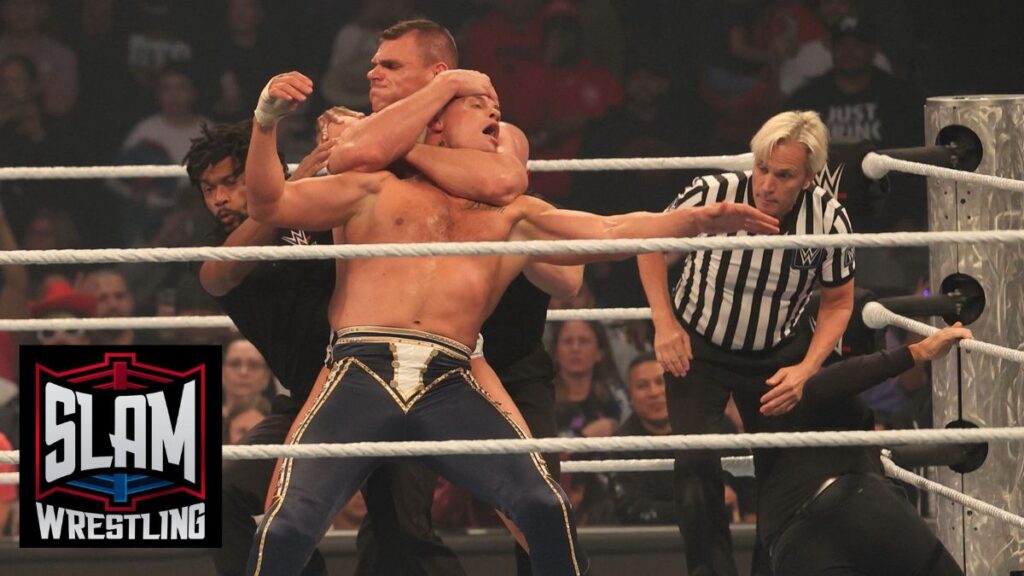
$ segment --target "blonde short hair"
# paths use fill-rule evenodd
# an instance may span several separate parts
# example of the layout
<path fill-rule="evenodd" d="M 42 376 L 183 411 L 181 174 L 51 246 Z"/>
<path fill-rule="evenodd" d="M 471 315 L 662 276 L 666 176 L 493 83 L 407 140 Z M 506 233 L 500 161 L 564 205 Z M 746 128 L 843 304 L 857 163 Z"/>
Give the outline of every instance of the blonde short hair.
<path fill-rule="evenodd" d="M 829 137 L 827 128 L 822 121 L 818 113 L 811 111 L 786 111 L 778 114 L 769 119 L 752 138 L 750 145 L 756 163 L 766 162 L 776 144 L 780 142 L 798 142 L 804 144 L 808 151 L 807 162 L 811 174 L 817 174 L 827 164 Z"/>

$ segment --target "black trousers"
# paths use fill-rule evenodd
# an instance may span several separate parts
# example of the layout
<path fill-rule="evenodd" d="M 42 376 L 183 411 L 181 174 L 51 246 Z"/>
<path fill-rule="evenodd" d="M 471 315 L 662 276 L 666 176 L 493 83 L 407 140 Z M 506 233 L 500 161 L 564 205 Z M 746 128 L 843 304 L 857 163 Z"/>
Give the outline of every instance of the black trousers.
<path fill-rule="evenodd" d="M 325 386 L 302 416 L 291 443 L 439 440 L 521 437 L 521 432 L 477 388 L 468 371 L 468 350 L 443 338 L 416 331 L 361 327 L 340 332 L 334 348 L 334 366 Z M 564 575 L 585 573 L 588 564 L 578 547 L 572 515 L 567 498 L 536 455 L 434 456 L 415 458 L 503 512 L 520 527 L 531 546 L 531 564 L 536 574 Z M 382 461 L 376 457 L 321 459 L 285 459 L 273 502 L 260 524 L 249 556 L 248 573 L 268 576 L 300 573 L 334 514 Z"/>
<path fill-rule="evenodd" d="M 681 379 L 666 373 L 666 394 L 671 425 L 675 434 L 706 434 L 720 431 L 726 404 L 732 393 L 747 431 L 770 431 L 776 423 L 759 413 L 760 397 L 769 389 L 764 381 L 782 367 L 801 361 L 807 349 L 807 341 L 794 339 L 770 351 L 754 353 L 732 353 L 712 345 L 695 333 L 690 332 L 693 358 L 689 372 Z M 734 576 L 738 574 L 733 557 L 728 515 L 724 505 L 724 487 L 721 476 L 720 453 L 706 450 L 694 451 L 678 451 L 675 462 L 675 497 L 679 530 L 684 541 L 688 573 L 695 576 Z"/>
<path fill-rule="evenodd" d="M 441 540 L 432 528 L 430 510 L 436 473 L 414 463 L 386 463 L 369 475 L 363 490 L 367 508 L 367 516 L 357 538 L 357 561 L 356 576 L 464 576 L 465 572 L 454 553 Z M 257 525 L 252 517 L 262 513 L 275 461 L 269 459 L 225 461 L 223 471 L 223 547 L 211 550 L 217 573 L 222 576 L 238 576 L 243 575 Z M 252 429 L 239 443 L 248 445 L 263 444 L 282 444 L 300 408 L 290 398 L 275 399 L 274 412 Z M 314 551 L 302 574 L 309 576 L 320 576 L 327 574 L 325 562 L 319 551 Z"/>
<path fill-rule="evenodd" d="M 794 518 L 770 546 L 774 576 L 962 576 L 964 572 L 912 506 L 902 488 L 885 478 L 874 474 L 852 474 L 842 476 L 817 497 L 798 511 Z"/>

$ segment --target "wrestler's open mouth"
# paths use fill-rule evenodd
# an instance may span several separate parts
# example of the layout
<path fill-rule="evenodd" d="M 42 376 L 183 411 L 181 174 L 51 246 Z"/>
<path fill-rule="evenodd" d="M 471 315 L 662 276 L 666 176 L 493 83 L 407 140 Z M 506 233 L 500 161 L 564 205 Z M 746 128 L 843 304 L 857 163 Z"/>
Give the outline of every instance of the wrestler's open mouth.
<path fill-rule="evenodd" d="M 499 123 L 493 123 L 484 128 L 483 133 L 487 135 L 496 137 L 498 135 L 499 127 Z"/>

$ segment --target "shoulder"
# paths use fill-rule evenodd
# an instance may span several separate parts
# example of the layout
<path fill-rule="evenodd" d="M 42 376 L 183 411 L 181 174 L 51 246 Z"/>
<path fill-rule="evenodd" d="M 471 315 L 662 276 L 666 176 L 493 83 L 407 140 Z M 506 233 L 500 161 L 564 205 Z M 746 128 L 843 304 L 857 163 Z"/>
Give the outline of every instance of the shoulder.
<path fill-rule="evenodd" d="M 501 122 L 499 133 L 499 152 L 503 153 L 510 154 L 516 157 L 525 165 L 529 158 L 530 151 L 528 139 L 523 131 L 515 125 L 507 122 Z"/>
<path fill-rule="evenodd" d="M 713 203 L 719 201 L 719 194 L 726 192 L 734 191 L 745 187 L 751 175 L 751 171 L 732 171 L 721 173 L 696 177 L 690 188 L 700 189 L 706 192 L 708 196 L 706 203 Z"/>

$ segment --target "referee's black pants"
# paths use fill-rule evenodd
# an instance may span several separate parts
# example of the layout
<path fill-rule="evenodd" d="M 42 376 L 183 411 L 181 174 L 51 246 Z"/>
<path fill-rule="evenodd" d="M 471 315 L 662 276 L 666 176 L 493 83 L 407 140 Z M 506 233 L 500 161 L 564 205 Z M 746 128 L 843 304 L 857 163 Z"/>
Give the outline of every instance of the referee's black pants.
<path fill-rule="evenodd" d="M 465 576 L 465 572 L 455 555 L 440 539 L 433 530 L 430 513 L 436 474 L 419 465 L 385 463 L 371 474 L 363 488 L 368 513 L 357 537 L 357 576 L 421 575 L 426 576 Z M 257 526 L 252 516 L 262 514 L 271 477 L 276 461 L 272 459 L 225 461 L 223 472 L 223 548 L 211 550 L 219 576 L 243 575 Z M 249 431 L 238 444 L 282 444 L 300 408 L 287 398 L 277 398 L 274 404 L 274 412 Z M 303 571 L 303 576 L 321 576 L 327 573 L 325 561 L 319 551 L 315 551 Z"/>
<path fill-rule="evenodd" d="M 705 434 L 719 431 L 728 399 L 732 395 L 748 432 L 772 429 L 772 423 L 759 413 L 760 397 L 769 389 L 764 382 L 780 368 L 800 362 L 807 350 L 807 340 L 795 338 L 769 351 L 746 353 L 727 351 L 709 343 L 701 336 L 689 331 L 693 355 L 689 372 L 681 379 L 666 373 L 666 394 L 672 431 L 678 434 Z M 688 573 L 694 576 L 734 576 L 738 574 L 733 556 L 728 514 L 724 504 L 724 489 L 719 452 L 703 450 L 677 451 L 675 463 L 675 499 L 679 529 L 684 542 Z"/>
<path fill-rule="evenodd" d="M 770 546 L 773 576 L 963 576 L 964 572 L 909 502 L 903 489 L 884 477 L 874 474 L 850 474 L 841 476 L 822 493 L 800 508 L 794 517 Z"/>

